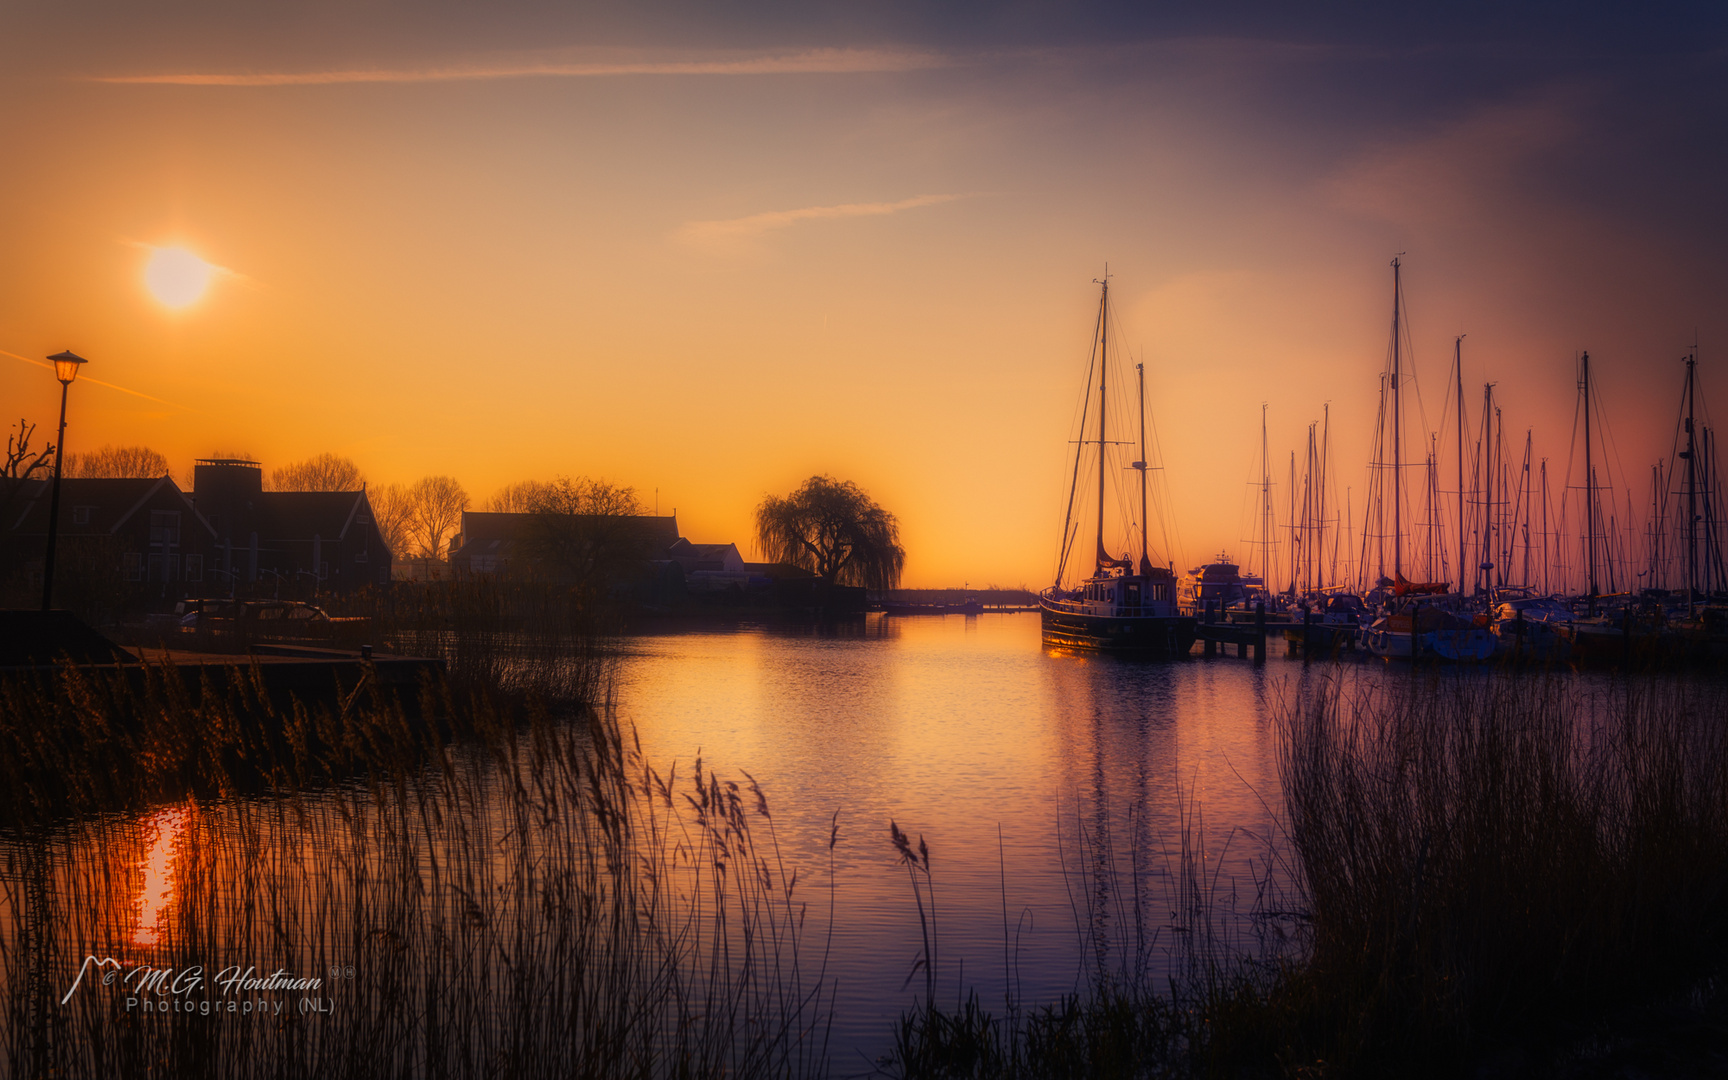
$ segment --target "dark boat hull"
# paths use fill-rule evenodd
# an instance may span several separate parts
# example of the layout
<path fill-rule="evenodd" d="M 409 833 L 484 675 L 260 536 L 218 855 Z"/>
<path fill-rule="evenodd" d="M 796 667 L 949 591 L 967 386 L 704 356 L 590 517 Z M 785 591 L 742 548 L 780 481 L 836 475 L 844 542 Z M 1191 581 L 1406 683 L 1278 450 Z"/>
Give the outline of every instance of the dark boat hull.
<path fill-rule="evenodd" d="M 1079 651 L 1119 654 L 1156 658 L 1173 658 L 1187 656 L 1197 636 L 1197 619 L 1185 616 L 1104 616 L 1054 610 L 1048 606 L 1040 606 L 1043 643 L 1047 647 Z"/>

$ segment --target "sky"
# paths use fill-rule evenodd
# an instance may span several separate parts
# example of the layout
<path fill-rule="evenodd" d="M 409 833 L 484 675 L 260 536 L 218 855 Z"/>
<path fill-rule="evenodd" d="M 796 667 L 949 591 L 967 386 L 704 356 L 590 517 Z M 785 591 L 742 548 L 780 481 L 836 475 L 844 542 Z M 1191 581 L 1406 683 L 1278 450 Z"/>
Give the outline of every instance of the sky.
<path fill-rule="evenodd" d="M 908 586 L 1047 584 L 1053 575 L 1099 286 L 1107 263 L 1124 359 L 1143 363 L 1172 520 L 1154 524 L 1179 569 L 1222 551 L 1248 556 L 1263 404 L 1277 500 L 1288 496 L 1288 458 L 1329 405 L 1335 479 L 1361 499 L 1389 337 L 1392 256 L 1401 255 L 1414 372 L 1409 453 L 1440 431 L 1442 475 L 1451 471 L 1447 376 L 1458 334 L 1472 422 L 1492 381 L 1509 438 L 1563 471 L 1573 445 L 1577 355 L 1590 351 L 1616 459 L 1638 507 L 1648 504 L 1650 464 L 1670 454 L 1684 356 L 1696 342 L 1703 390 L 1728 392 L 1728 204 L 1721 197 L 1728 126 L 1728 18 L 1715 6 L 1316 5 L 915 4 L 21 4 L 0 15 L 0 413 L 53 427 L 59 387 L 38 361 L 67 347 L 92 361 L 71 393 L 67 449 L 142 443 L 165 453 L 180 477 L 197 457 L 243 450 L 271 466 L 329 451 L 352 457 L 374 484 L 453 474 L 478 505 L 509 482 L 582 474 L 632 486 L 696 542 L 735 542 L 751 557 L 754 507 L 819 472 L 857 483 L 900 519 Z M 183 246 L 219 269 L 198 301 L 173 309 L 152 296 L 144 267 L 158 248 Z"/>

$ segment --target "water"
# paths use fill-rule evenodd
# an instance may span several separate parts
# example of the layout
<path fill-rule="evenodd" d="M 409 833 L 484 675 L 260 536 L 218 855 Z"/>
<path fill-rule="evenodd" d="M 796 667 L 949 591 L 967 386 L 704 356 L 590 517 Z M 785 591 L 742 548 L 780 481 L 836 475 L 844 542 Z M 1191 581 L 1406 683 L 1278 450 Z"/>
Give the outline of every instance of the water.
<path fill-rule="evenodd" d="M 743 629 L 627 638 L 611 691 L 617 716 L 640 743 L 642 758 L 687 793 L 696 766 L 766 792 L 772 818 L 753 827 L 759 849 L 780 863 L 806 913 L 799 960 L 807 979 L 819 969 L 834 993 L 830 1057 L 836 1076 L 868 1074 L 891 1048 L 894 1020 L 932 988 L 944 1005 L 975 989 L 984 1007 L 1001 1016 L 1009 998 L 1033 1007 L 1085 986 L 1085 963 L 1151 976 L 1156 986 L 1198 924 L 1182 890 L 1183 852 L 1189 852 L 1210 917 L 1232 945 L 1253 950 L 1257 889 L 1283 885 L 1275 706 L 1303 680 L 1329 677 L 1330 666 L 1228 659 L 1154 663 L 1045 653 L 1036 614 L 869 619 L 832 632 Z M 58 934 L 72 964 L 84 954 L 148 957 L 182 904 L 198 903 L 227 950 L 211 964 L 241 961 L 343 975 L 331 991 L 348 1035 L 417 1014 L 401 985 L 476 984 L 474 971 L 497 966 L 496 985 L 523 959 L 502 926 L 540 942 L 530 960 L 555 976 L 567 959 L 508 889 L 523 826 L 489 791 L 504 782 L 483 751 L 458 747 L 456 758 L 482 778 L 461 814 L 430 814 L 412 799 L 400 832 L 354 787 L 309 791 L 298 804 L 250 797 L 99 819 L 57 841 L 49 891 L 59 899 Z M 481 878 L 430 896 L 391 885 L 400 859 L 437 857 Z M 0 919 L 0 957 L 23 985 L 29 958 L 15 894 Z M 581 864 L 583 842 L 554 832 L 520 864 Z M 929 873 L 911 872 L 890 840 L 890 821 L 928 850 Z M 80 990 L 80 1030 L 107 1031 L 109 1004 Z M 512 1025 L 468 1016 L 477 1046 L 506 1037 Z M 236 1026 L 219 1049 L 239 1064 L 252 1054 Z M 58 997 L 76 972 L 47 973 Z M 316 1017 L 281 1038 L 324 1032 Z M 402 952 L 389 919 L 404 919 Z"/>
<path fill-rule="evenodd" d="M 1189 919 L 1171 903 L 1185 828 L 1216 893 L 1220 917 L 1246 936 L 1257 882 L 1266 879 L 1280 797 L 1272 709 L 1282 683 L 1305 677 L 1301 663 L 1228 660 L 1150 663 L 1044 653 L 1036 614 L 1029 614 L 871 619 L 846 636 L 752 630 L 634 638 L 618 676 L 617 707 L 651 761 L 690 768 L 696 755 L 724 776 L 750 772 L 767 792 L 786 859 L 799 865 L 819 942 L 826 910 L 827 844 L 832 814 L 839 812 L 840 840 L 834 849 L 835 923 L 829 972 L 839 979 L 834 1056 L 840 1074 L 859 1071 L 888 1049 L 893 1018 L 927 990 L 922 970 L 906 982 L 924 947 L 909 874 L 889 839 L 889 821 L 929 846 L 935 905 L 938 1000 L 952 1003 L 967 985 L 999 1016 L 1009 988 L 1033 1005 L 1076 989 L 1083 956 L 1079 927 L 1103 919 L 1120 952 L 1158 964 Z M 1099 836 L 1109 838 L 1116 872 L 1100 875 L 1091 864 Z M 1137 923 L 1131 899 L 1135 880 L 1145 900 Z"/>

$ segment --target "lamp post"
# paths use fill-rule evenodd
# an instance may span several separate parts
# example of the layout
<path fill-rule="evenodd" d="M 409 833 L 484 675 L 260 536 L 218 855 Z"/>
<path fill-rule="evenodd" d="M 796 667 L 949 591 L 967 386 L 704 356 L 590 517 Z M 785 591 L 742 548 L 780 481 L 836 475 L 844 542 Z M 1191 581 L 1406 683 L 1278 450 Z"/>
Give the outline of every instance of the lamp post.
<path fill-rule="evenodd" d="M 54 364 L 56 377 L 62 386 L 62 398 L 57 441 L 55 447 L 55 462 L 51 493 L 48 539 L 45 557 L 42 611 L 50 611 L 58 527 L 58 514 L 68 387 L 76 379 L 79 369 L 87 361 L 68 350 L 47 358 Z"/>

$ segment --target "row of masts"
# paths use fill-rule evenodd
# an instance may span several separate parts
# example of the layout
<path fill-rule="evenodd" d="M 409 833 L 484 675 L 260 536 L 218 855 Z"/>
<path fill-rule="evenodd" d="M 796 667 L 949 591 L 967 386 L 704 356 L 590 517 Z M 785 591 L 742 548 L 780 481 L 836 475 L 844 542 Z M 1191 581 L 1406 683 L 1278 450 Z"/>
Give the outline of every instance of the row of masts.
<path fill-rule="evenodd" d="M 1525 429 L 1521 452 L 1514 451 L 1492 381 L 1483 385 L 1480 415 L 1473 439 L 1465 399 L 1462 335 L 1456 337 L 1448 387 L 1455 457 L 1454 490 L 1444 490 L 1439 469 L 1440 432 L 1429 432 L 1422 462 L 1406 462 L 1403 395 L 1412 381 L 1399 259 L 1393 258 L 1394 294 L 1391 335 L 1358 538 L 1351 539 L 1353 491 L 1345 487 L 1342 515 L 1331 458 L 1329 405 L 1307 431 L 1306 449 L 1291 453 L 1285 515 L 1279 523 L 1263 407 L 1258 495 L 1249 571 L 1257 571 L 1269 590 L 1300 596 L 1343 590 L 1364 593 L 1379 585 L 1404 581 L 1446 583 L 1454 594 L 1482 596 L 1507 587 L 1597 597 L 1652 588 L 1685 593 L 1689 602 L 1728 589 L 1721 534 L 1722 489 L 1711 426 L 1698 422 L 1697 349 L 1687 354 L 1679 423 L 1671 459 L 1652 464 L 1648 505 L 1640 521 L 1627 477 L 1610 483 L 1598 390 L 1592 385 L 1589 353 L 1578 358 L 1578 425 L 1582 431 L 1582 476 L 1551 483 L 1548 458 L 1535 456 L 1534 429 Z M 1414 468 L 1422 470 L 1419 499 L 1411 492 Z M 1419 500 L 1422 516 L 1413 519 L 1407 511 Z"/>

